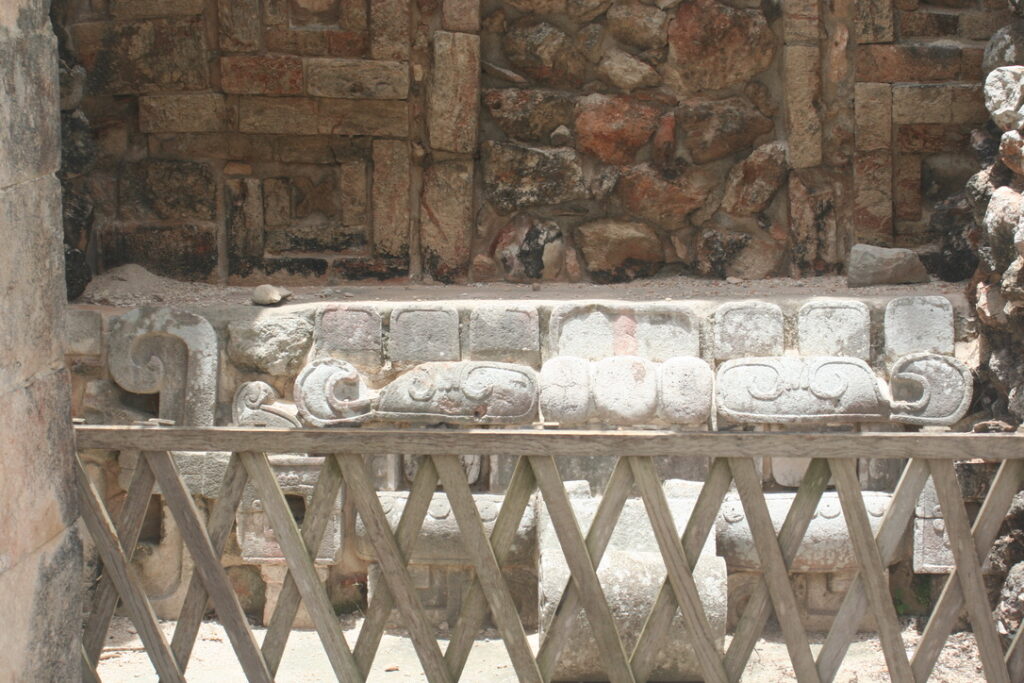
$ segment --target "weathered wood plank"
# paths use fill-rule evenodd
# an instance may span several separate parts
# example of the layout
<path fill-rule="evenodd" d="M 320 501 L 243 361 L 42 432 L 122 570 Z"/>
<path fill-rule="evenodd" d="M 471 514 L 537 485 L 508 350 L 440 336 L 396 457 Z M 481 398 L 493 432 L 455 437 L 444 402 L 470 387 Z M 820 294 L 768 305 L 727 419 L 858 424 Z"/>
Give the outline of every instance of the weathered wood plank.
<path fill-rule="evenodd" d="M 627 498 L 630 494 L 634 480 L 628 459 L 620 458 L 616 463 L 587 533 L 586 544 L 593 566 L 599 566 Z M 545 682 L 551 679 L 559 656 L 576 623 L 582 603 L 579 587 L 570 575 L 536 658 Z"/>
<path fill-rule="evenodd" d="M 144 457 L 139 457 L 116 526 L 116 532 L 127 561 L 131 562 L 141 531 L 145 515 L 153 490 L 155 479 Z M 115 611 L 118 599 L 117 590 L 110 576 L 104 573 L 101 577 L 83 635 L 83 649 L 93 667 L 97 664 L 105 643 L 110 623 Z"/>
<path fill-rule="evenodd" d="M 159 484 L 165 500 L 179 528 L 183 540 L 193 560 L 195 568 L 209 593 L 218 616 L 225 629 L 247 678 L 251 681 L 270 682 L 272 677 L 259 650 L 237 598 L 201 521 L 194 500 L 182 481 L 172 457 L 166 452 L 149 452 L 146 457 Z"/>
<path fill-rule="evenodd" d="M 628 662 L 609 607 L 574 513 L 553 458 L 537 456 L 529 459 L 559 542 L 571 573 L 580 590 L 581 600 L 609 678 L 613 681 L 634 681 L 633 674 Z"/>
<path fill-rule="evenodd" d="M 856 460 L 832 460 L 832 469 L 851 540 L 857 558 L 869 605 L 876 620 L 880 639 L 890 675 L 897 682 L 914 681 L 895 610 L 888 587 L 887 573 L 870 527 L 856 471 Z"/>
<path fill-rule="evenodd" d="M 220 557 L 229 538 L 235 522 L 235 513 L 244 491 L 248 476 L 238 454 L 232 454 L 230 458 L 219 495 L 210 514 L 207 529 L 214 552 Z M 171 643 L 172 652 L 183 671 L 187 669 L 187 664 L 207 607 L 209 595 L 198 574 L 192 573 L 187 591 Z"/>
<path fill-rule="evenodd" d="M 979 561 L 952 461 L 932 461 L 931 466 L 932 477 L 943 514 L 947 531 L 957 570 L 957 576 L 966 599 L 966 606 L 984 668 L 986 680 L 992 683 L 1009 683 L 1010 679 L 1003 659 L 1004 655 L 992 618 L 991 611 Z"/>
<path fill-rule="evenodd" d="M 429 682 L 453 680 L 439 648 L 431 627 L 406 568 L 407 562 L 392 533 L 380 502 L 369 478 L 362 455 L 337 455 L 347 487 L 348 495 L 352 496 L 369 534 L 375 541 L 374 545 L 382 573 L 405 620 L 405 624 Z"/>
<path fill-rule="evenodd" d="M 827 460 L 814 458 L 804 474 L 803 479 L 778 535 L 780 549 L 787 569 L 791 566 L 823 493 L 832 475 Z M 762 580 L 755 589 L 734 632 L 734 636 L 724 661 L 726 673 L 730 681 L 738 681 L 752 652 L 770 617 L 772 608 L 767 584 Z"/>
<path fill-rule="evenodd" d="M 431 459 L 426 457 L 421 464 L 415 477 L 395 533 L 396 543 L 403 557 L 408 557 L 420 531 L 438 482 L 437 472 Z M 368 675 L 388 619 L 395 604 L 394 597 L 386 581 L 378 585 L 359 634 L 354 652 L 357 665 L 364 676 Z"/>
<path fill-rule="evenodd" d="M 726 674 L 719 651 L 714 642 L 714 637 L 689 567 L 690 562 L 683 549 L 665 494 L 651 459 L 634 458 L 629 460 L 636 482 L 638 486 L 672 586 L 699 664 L 704 674 L 705 681 L 726 682 Z"/>
<path fill-rule="evenodd" d="M 954 570 L 949 576 L 929 619 L 912 661 L 912 666 L 916 680 L 923 681 L 928 678 L 951 631 L 964 601 L 964 596 L 957 576 L 958 572 Z M 972 530 L 977 556 L 983 562 L 991 548 L 1024 475 L 1024 460 L 1005 461 L 1000 467 L 990 487 L 989 493 L 979 512 Z"/>
<path fill-rule="evenodd" d="M 807 637 L 802 625 L 799 611 L 788 573 L 763 493 L 759 476 L 752 458 L 737 458 L 730 460 L 733 475 L 752 534 L 776 615 L 783 633 L 796 675 L 802 681 L 818 681 L 818 675 Z"/>
<path fill-rule="evenodd" d="M 765 457 L 792 457 L 793 453 L 810 452 L 824 458 L 890 458 L 923 457 L 933 459 L 981 458 L 987 460 L 1024 459 L 1021 434 L 902 433 L 828 433 L 680 432 L 653 430 L 603 430 L 473 429 L 291 429 L 239 427 L 159 427 L 80 425 L 75 427 L 78 447 L 103 449 L 261 451 L 270 453 L 325 452 L 348 454 L 470 455 L 495 454 L 518 456 L 616 456 L 733 457 L 750 452 Z"/>
<path fill-rule="evenodd" d="M 505 581 L 486 534 L 458 456 L 434 456 L 433 460 L 449 500 L 458 525 L 463 548 L 472 560 L 475 570 L 491 608 L 491 615 L 504 642 L 514 668 L 520 681 L 532 681 L 540 683 L 541 677 L 510 591 Z"/>
<path fill-rule="evenodd" d="M 928 461 L 921 459 L 913 459 L 902 474 L 876 536 L 876 541 L 884 565 L 888 566 L 894 559 L 900 543 L 914 514 L 917 501 L 929 475 Z M 854 578 L 838 612 L 824 644 L 818 655 L 817 666 L 822 681 L 832 681 L 841 665 L 849 646 L 856 634 L 869 604 L 859 572 Z"/>
<path fill-rule="evenodd" d="M 1011 680 L 1016 681 L 1024 680 L 1024 648 L 1021 644 L 1024 640 L 1024 629 L 1018 629 L 1008 649 L 1004 660 L 1007 666 Z"/>
<path fill-rule="evenodd" d="M 333 457 L 325 457 L 313 491 L 311 503 L 305 515 L 300 534 L 303 543 L 311 560 L 315 558 L 326 530 L 334 503 L 337 499 L 342 483 L 341 473 Z M 289 570 L 285 577 L 275 610 L 270 619 L 261 649 L 272 673 L 276 675 L 296 615 L 299 609 L 301 597 L 295 578 Z"/>
<path fill-rule="evenodd" d="M 80 649 L 81 655 L 81 680 L 85 683 L 100 683 L 100 680 L 94 666 L 89 660 L 88 656 L 83 645 Z"/>
<path fill-rule="evenodd" d="M 315 569 L 312 559 L 317 549 L 308 549 L 302 540 L 297 526 L 285 498 L 278 485 L 266 454 L 260 453 L 244 453 L 242 461 L 258 491 L 265 512 L 270 522 L 288 564 L 289 572 L 297 585 L 299 593 L 316 628 L 322 644 L 338 680 L 353 681 L 363 680 L 357 667 L 346 642 L 339 622 Z M 319 512 L 323 514 L 328 507 L 324 506 Z"/>
<path fill-rule="evenodd" d="M 490 543 L 499 566 L 504 564 L 512 547 L 518 528 L 536 485 L 533 471 L 526 459 L 522 458 L 517 461 L 500 510 L 491 533 Z M 475 639 L 489 610 L 486 597 L 479 581 L 475 576 L 463 596 L 463 606 L 445 653 L 445 660 L 455 678 L 460 677 Z"/>
<path fill-rule="evenodd" d="M 137 630 L 149 657 L 162 681 L 181 681 L 185 680 L 157 623 L 156 617 L 133 568 L 129 563 L 119 543 L 114 526 L 80 462 L 76 459 L 75 464 L 78 493 L 82 518 L 103 561 L 103 571 L 109 574 Z"/>
<path fill-rule="evenodd" d="M 693 571 L 707 537 L 714 525 L 723 500 L 733 479 L 728 459 L 719 458 L 714 461 L 696 502 L 681 540 L 683 548 L 689 562 L 689 571 Z M 647 680 L 654 666 L 654 657 L 670 626 L 678 605 L 672 588 L 666 576 L 631 655 L 631 665 L 637 681 Z"/>

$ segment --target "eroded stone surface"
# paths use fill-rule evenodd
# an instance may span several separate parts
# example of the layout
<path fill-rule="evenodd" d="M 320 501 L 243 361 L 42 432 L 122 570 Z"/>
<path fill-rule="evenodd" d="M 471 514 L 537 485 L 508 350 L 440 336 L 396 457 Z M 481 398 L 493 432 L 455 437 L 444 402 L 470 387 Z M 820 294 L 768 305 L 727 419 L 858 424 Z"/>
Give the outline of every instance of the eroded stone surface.
<path fill-rule="evenodd" d="M 103 322 L 102 315 L 97 311 L 70 309 L 67 313 L 65 324 L 65 352 L 72 355 L 89 356 L 99 356 L 102 352 L 102 342 Z"/>
<path fill-rule="evenodd" d="M 591 364 L 591 383 L 594 407 L 598 418 L 611 424 L 633 424 L 647 421 L 654 417 L 658 404 L 658 381 L 656 365 L 647 360 L 633 356 L 613 356 Z"/>
<path fill-rule="evenodd" d="M 696 425 L 705 423 L 710 416 L 714 379 L 714 374 L 710 366 L 700 358 L 685 357 L 669 359 L 660 365 L 660 414 L 667 422 L 675 424 Z"/>
<path fill-rule="evenodd" d="M 859 566 L 853 548 L 837 492 L 826 491 L 819 502 L 803 540 L 790 568 L 794 572 L 832 572 L 845 569 L 855 569 Z M 716 523 L 716 539 L 719 554 L 724 557 L 730 572 L 760 570 L 763 566 L 758 559 L 752 534 L 741 502 L 736 494 L 729 494 L 725 500 Z M 892 494 L 881 492 L 866 492 L 862 494 L 872 531 L 876 533 L 892 498 Z M 767 493 L 765 498 L 775 531 L 779 531 L 796 495 L 792 493 Z"/>
<path fill-rule="evenodd" d="M 540 358 L 539 322 L 537 309 L 531 306 L 507 304 L 495 304 L 474 308 L 470 315 L 469 332 L 469 354 L 473 359 L 502 361 L 535 364 Z"/>
<path fill-rule="evenodd" d="M 888 416 L 888 404 L 871 369 L 862 360 L 840 357 L 791 358 L 787 357 L 762 357 L 729 360 L 719 366 L 716 385 L 717 405 L 720 417 L 733 422 L 760 423 L 817 422 L 854 422 L 879 419 Z"/>
<path fill-rule="evenodd" d="M 798 315 L 798 345 L 801 354 L 807 356 L 849 356 L 866 361 L 870 359 L 871 345 L 871 336 L 870 311 L 864 303 L 852 300 L 833 299 L 808 302 L 801 308 Z"/>
<path fill-rule="evenodd" d="M 301 367 L 311 343 L 313 326 L 305 317 L 293 316 L 277 316 L 245 321 L 232 322 L 228 326 L 228 357 L 239 367 L 278 376 L 291 375 Z"/>
<path fill-rule="evenodd" d="M 898 422 L 920 425 L 950 425 L 956 423 L 967 413 L 972 397 L 973 381 L 970 369 L 953 357 L 923 353 L 918 353 L 903 357 L 894 364 L 891 373 L 892 399 L 892 419 Z"/>
<path fill-rule="evenodd" d="M 490 424 L 513 424 L 530 423 L 536 419 L 539 391 L 536 373 L 530 367 L 503 363 L 466 361 L 458 363 L 423 363 L 381 389 L 376 419 L 427 422 Z"/>
<path fill-rule="evenodd" d="M 281 428 L 299 428 L 301 424 L 296 416 L 296 409 L 294 405 L 278 401 L 277 392 L 267 383 L 260 381 L 241 383 L 235 394 L 232 408 L 233 424 L 243 426 L 261 426 Z"/>
<path fill-rule="evenodd" d="M 549 331 L 550 353 L 598 360 L 609 355 L 636 355 L 655 361 L 663 361 L 676 356 L 697 356 L 700 352 L 700 339 L 699 322 L 692 309 L 682 304 L 638 304 L 634 306 L 592 303 L 578 304 L 562 304 L 554 308 L 550 316 Z"/>
<path fill-rule="evenodd" d="M 929 275 L 917 254 L 909 249 L 880 247 L 858 243 L 851 250 L 847 273 L 848 286 L 855 287 L 890 284 L 898 284 L 928 282 L 930 279 Z"/>
<path fill-rule="evenodd" d="M 985 105 L 994 121 L 1002 130 L 1007 131 L 1021 128 L 1024 123 L 1024 66 L 1001 66 L 990 72 L 985 80 L 984 92 L 985 96 Z"/>
<path fill-rule="evenodd" d="M 724 360 L 746 356 L 776 356 L 782 354 L 784 341 L 783 337 L 784 323 L 782 312 L 777 305 L 759 301 L 742 301 L 723 304 L 715 311 L 714 342 L 714 352 L 716 360 Z"/>
<path fill-rule="evenodd" d="M 357 367 L 374 368 L 379 367 L 383 361 L 382 336 L 382 319 L 376 308 L 365 306 L 347 306 L 339 304 L 331 304 L 316 313 L 313 352 L 315 357 L 330 356 L 348 361 Z"/>
<path fill-rule="evenodd" d="M 366 386 L 356 368 L 351 363 L 331 358 L 325 358 L 313 361 L 304 368 L 295 381 L 294 394 L 295 403 L 302 421 L 317 428 L 368 420 L 374 407 L 376 397 Z"/>
<path fill-rule="evenodd" d="M 909 354 L 921 352 L 952 354 L 954 349 L 953 308 L 948 299 L 940 296 L 921 296 L 917 297 L 902 297 L 891 300 L 887 305 L 884 318 L 885 346 L 886 355 L 892 359 Z"/>
<path fill-rule="evenodd" d="M 540 386 L 540 408 L 542 417 L 545 422 L 554 422 L 566 425 L 577 425 L 586 422 L 591 412 L 590 374 L 588 361 L 582 358 L 564 356 L 551 359 L 544 364 L 539 376 Z"/>
<path fill-rule="evenodd" d="M 446 306 L 433 306 L 425 304 L 405 306 L 393 310 L 390 319 L 390 337 L 388 347 L 389 358 L 394 362 L 406 363 L 413 362 L 459 360 L 460 354 L 459 315 L 454 308 Z"/>

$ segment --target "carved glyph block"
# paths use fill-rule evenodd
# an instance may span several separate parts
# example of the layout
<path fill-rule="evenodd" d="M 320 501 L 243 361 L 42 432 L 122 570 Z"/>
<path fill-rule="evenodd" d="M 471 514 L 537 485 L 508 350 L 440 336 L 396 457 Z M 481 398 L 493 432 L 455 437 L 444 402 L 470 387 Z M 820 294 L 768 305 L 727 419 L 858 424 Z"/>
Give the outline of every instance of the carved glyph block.
<path fill-rule="evenodd" d="M 952 354 L 954 350 L 954 324 L 952 303 L 943 296 L 913 296 L 892 299 L 887 305 L 884 318 L 885 350 L 887 357 L 894 358 L 914 353 L 925 352 L 944 354 Z"/>
<path fill-rule="evenodd" d="M 724 360 L 752 356 L 780 356 L 784 351 L 784 321 L 782 311 L 777 305 L 759 301 L 726 302 L 716 310 L 714 322 L 714 352 L 716 360 Z"/>
<path fill-rule="evenodd" d="M 870 311 L 863 302 L 840 299 L 831 299 L 809 302 L 800 309 L 798 317 L 798 345 L 801 354 L 805 356 L 848 356 L 867 361 L 870 357 L 871 346 L 870 331 Z"/>
<path fill-rule="evenodd" d="M 850 422 L 876 420 L 888 416 L 888 402 L 873 372 L 863 361 L 844 357 L 828 357 L 806 358 L 774 357 L 770 358 L 743 358 L 725 362 L 718 368 L 716 392 L 719 416 L 732 422 L 763 423 L 816 422 Z"/>
<path fill-rule="evenodd" d="M 591 412 L 591 402 L 589 361 L 578 357 L 564 356 L 551 359 L 544 364 L 540 373 L 540 408 L 544 420 L 569 425 L 577 425 L 586 422 Z"/>
<path fill-rule="evenodd" d="M 540 353 L 539 321 L 536 306 L 499 304 L 495 305 L 479 306 L 473 309 L 470 315 L 469 334 L 469 354 L 475 360 L 487 360 L 513 362 L 533 365 L 539 361 Z"/>
<path fill-rule="evenodd" d="M 314 361 L 306 366 L 295 381 L 294 394 L 297 410 L 303 422 L 316 427 L 326 427 L 369 419 L 376 397 L 366 386 L 356 368 L 348 362 L 329 358 L 323 358 Z"/>
<path fill-rule="evenodd" d="M 925 353 L 904 356 L 895 363 L 891 371 L 892 419 L 897 422 L 919 425 L 951 425 L 963 418 L 970 405 L 973 389 L 972 373 L 964 364 L 952 357 Z"/>
<path fill-rule="evenodd" d="M 349 306 L 337 304 L 331 304 L 318 311 L 315 318 L 314 339 L 314 356 L 318 358 L 328 356 L 347 361 L 360 368 L 377 369 L 383 362 L 382 332 L 382 318 L 376 309 L 368 306 Z"/>
<path fill-rule="evenodd" d="M 302 427 L 296 415 L 296 406 L 279 401 L 276 391 L 266 383 L 261 381 L 245 382 L 237 388 L 233 401 L 233 424 L 241 426 L 262 426 L 280 428 L 296 428 Z"/>
<path fill-rule="evenodd" d="M 586 304 L 563 304 L 555 307 L 551 314 L 549 326 L 549 352 L 556 356 L 571 356 L 594 360 L 619 355 L 632 355 L 658 362 L 677 356 L 698 356 L 700 351 L 699 321 L 690 307 L 680 304 L 643 304 L 635 305 L 590 303 Z"/>
<path fill-rule="evenodd" d="M 390 359 L 397 363 L 413 363 L 437 361 L 454 361 L 460 358 L 459 316 L 457 310 L 449 306 L 424 304 L 399 307 L 393 310 L 390 319 L 390 335 L 388 349 Z"/>

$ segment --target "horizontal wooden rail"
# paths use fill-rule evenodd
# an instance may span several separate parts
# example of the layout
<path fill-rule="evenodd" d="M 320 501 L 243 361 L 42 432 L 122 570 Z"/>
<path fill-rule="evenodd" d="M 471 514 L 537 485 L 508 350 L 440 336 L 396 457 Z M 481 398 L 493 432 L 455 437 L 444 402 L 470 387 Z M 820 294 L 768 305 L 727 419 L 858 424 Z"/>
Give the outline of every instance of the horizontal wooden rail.
<path fill-rule="evenodd" d="M 751 457 L 899 458 L 1014 460 L 1024 458 L 1024 441 L 1019 434 L 911 433 L 848 433 L 679 432 L 659 430 L 564 430 L 531 428 L 513 429 L 370 429 L 366 428 L 290 429 L 242 427 L 193 427 L 76 425 L 78 449 L 116 449 L 290 453 L 445 455 L 497 454 L 515 456 Z"/>

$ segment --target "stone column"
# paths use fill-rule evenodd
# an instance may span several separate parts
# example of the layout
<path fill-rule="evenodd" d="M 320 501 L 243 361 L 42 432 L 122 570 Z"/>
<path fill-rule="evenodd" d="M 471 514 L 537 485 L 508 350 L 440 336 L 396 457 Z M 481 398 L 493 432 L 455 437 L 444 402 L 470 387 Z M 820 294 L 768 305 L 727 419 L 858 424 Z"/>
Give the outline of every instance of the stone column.
<path fill-rule="evenodd" d="M 74 442 L 71 428 L 69 383 L 62 356 L 66 297 L 63 270 L 60 186 L 54 175 L 59 165 L 59 131 L 56 41 L 47 15 L 47 0 L 8 0 L 0 3 L 0 159 L 0 315 L 0 589 L 4 607 L 0 637 L 0 680 L 78 680 L 81 620 L 81 543 L 76 526 L 78 512 L 72 467 Z"/>

